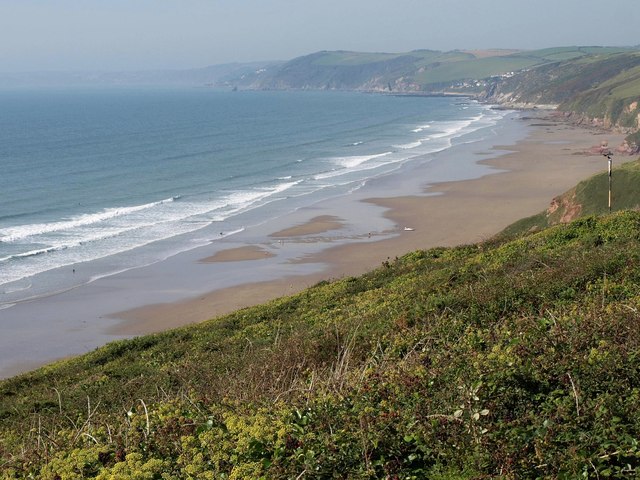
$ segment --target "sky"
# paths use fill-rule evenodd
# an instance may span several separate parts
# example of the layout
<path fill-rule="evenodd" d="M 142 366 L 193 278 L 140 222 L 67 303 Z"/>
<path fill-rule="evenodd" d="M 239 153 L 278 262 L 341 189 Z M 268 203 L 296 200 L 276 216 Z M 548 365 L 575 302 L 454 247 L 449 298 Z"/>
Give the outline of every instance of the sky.
<path fill-rule="evenodd" d="M 67 71 L 114 71 L 194 68 L 223 63 L 289 59 L 322 50 L 345 50 L 377 52 L 403 52 L 418 49 L 442 50 L 499 48 L 514 49 L 535 49 L 556 46 L 592 45 L 628 46 L 640 44 L 638 0 L 224 0 L 0 0 L 0 72 Z"/>

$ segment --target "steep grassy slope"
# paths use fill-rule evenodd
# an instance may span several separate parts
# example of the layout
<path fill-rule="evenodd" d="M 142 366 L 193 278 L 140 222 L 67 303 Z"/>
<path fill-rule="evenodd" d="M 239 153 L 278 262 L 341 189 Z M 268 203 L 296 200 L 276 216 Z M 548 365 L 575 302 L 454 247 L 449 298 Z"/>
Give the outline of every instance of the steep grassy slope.
<path fill-rule="evenodd" d="M 636 131 L 640 126 L 640 110 L 638 106 L 640 99 L 640 55 L 629 55 L 624 62 L 624 68 L 619 73 L 611 72 L 609 77 L 604 77 L 600 83 L 594 83 L 590 88 L 578 93 L 572 98 L 560 105 L 560 109 L 585 115 L 589 118 L 601 118 L 606 127 L 615 126 Z"/>
<path fill-rule="evenodd" d="M 320 284 L 300 294 L 194 326 L 129 341 L 116 342 L 91 353 L 0 383 L 0 467 L 4 478 L 82 479 L 275 478 L 557 478 L 638 476 L 640 456 L 640 213 L 628 211 L 601 218 L 589 217 L 516 240 L 416 252 L 390 262 L 365 276 Z"/>
<path fill-rule="evenodd" d="M 556 104 L 573 100 L 575 96 L 600 87 L 601 83 L 610 81 L 620 74 L 640 64 L 640 55 L 636 52 L 627 52 L 604 55 L 591 55 L 575 58 L 565 61 L 551 63 L 528 71 L 500 82 L 495 87 L 493 96 L 501 96 L 501 101 Z"/>
<path fill-rule="evenodd" d="M 640 55 L 636 50 L 616 53 L 589 55 L 561 62 L 544 65 L 519 73 L 511 78 L 498 80 L 489 83 L 483 98 L 488 101 L 515 106 L 523 106 L 541 104 L 557 104 L 559 110 L 570 113 L 577 122 L 595 124 L 607 128 L 615 127 L 624 130 L 632 135 L 640 129 Z M 638 144 L 638 134 L 628 137 L 628 142 Z"/>
<path fill-rule="evenodd" d="M 607 171 L 595 175 L 583 181 L 565 193 L 553 199 L 551 206 L 545 211 L 533 216 L 522 219 L 507 227 L 502 234 L 506 236 L 512 236 L 522 234 L 532 230 L 540 230 L 561 223 L 566 223 L 582 216 L 604 214 L 608 213 L 608 202 L 609 180 Z M 611 180 L 612 200 L 612 211 L 631 209 L 640 210 L 640 160 L 613 167 Z"/>

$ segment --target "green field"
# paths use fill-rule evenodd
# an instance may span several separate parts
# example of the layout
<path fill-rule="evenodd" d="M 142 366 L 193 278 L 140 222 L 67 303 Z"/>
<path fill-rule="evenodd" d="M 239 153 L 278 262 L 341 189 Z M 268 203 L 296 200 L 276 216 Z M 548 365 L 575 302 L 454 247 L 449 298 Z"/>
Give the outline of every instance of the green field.
<path fill-rule="evenodd" d="M 337 51 L 339 52 L 325 52 L 325 54 L 320 56 L 314 63 L 317 65 L 330 66 L 346 66 L 363 65 L 373 63 L 383 62 L 389 60 L 402 56 L 404 54 L 378 53 L 343 52 Z"/>
<path fill-rule="evenodd" d="M 497 56 L 492 57 L 468 59 L 443 63 L 421 73 L 415 74 L 414 80 L 418 83 L 426 86 L 434 84 L 449 84 L 463 80 L 477 79 L 481 79 L 492 76 L 516 71 L 536 65 L 541 63 L 540 59 L 521 56 Z"/>

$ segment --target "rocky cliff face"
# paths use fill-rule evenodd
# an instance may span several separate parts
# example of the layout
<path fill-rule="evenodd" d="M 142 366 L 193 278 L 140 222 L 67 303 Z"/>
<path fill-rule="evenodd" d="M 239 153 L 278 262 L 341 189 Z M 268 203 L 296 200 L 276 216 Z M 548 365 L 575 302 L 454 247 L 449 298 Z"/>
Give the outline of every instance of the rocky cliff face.
<path fill-rule="evenodd" d="M 582 205 L 576 202 L 576 193 L 574 188 L 573 191 L 568 192 L 568 193 L 554 198 L 551 203 L 546 212 L 549 225 L 554 225 L 560 223 L 568 223 L 579 217 L 582 211 Z"/>
<path fill-rule="evenodd" d="M 605 130 L 611 130 L 628 135 L 626 140 L 620 145 L 610 150 L 616 153 L 626 155 L 634 155 L 640 153 L 640 144 L 636 138 L 640 128 L 640 115 L 636 116 L 631 124 L 628 122 L 622 122 L 613 120 L 610 114 L 602 116 L 592 116 L 585 112 L 569 111 L 563 112 L 563 116 L 569 121 L 577 125 L 599 128 Z"/>

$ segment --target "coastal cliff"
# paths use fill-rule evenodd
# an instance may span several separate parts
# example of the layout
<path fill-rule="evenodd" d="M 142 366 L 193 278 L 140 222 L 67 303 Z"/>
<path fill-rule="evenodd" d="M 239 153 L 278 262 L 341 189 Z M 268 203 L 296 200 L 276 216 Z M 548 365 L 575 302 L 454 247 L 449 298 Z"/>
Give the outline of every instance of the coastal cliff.
<path fill-rule="evenodd" d="M 404 53 L 367 53 L 343 51 L 322 51 L 253 71 L 246 69 L 240 74 L 229 74 L 219 79 L 215 85 L 234 88 L 260 90 L 343 90 L 400 94 L 449 94 L 466 95 L 507 108 L 556 110 L 563 113 L 568 120 L 577 124 L 622 132 L 628 135 L 626 144 L 620 147 L 619 153 L 636 154 L 640 149 L 640 54 L 637 49 L 604 47 L 562 47 L 533 51 L 494 50 L 441 52 L 432 50 L 420 50 Z"/>
<path fill-rule="evenodd" d="M 546 108 L 555 109 L 563 113 L 567 120 L 577 124 L 618 131 L 628 135 L 626 145 L 621 146 L 619 153 L 635 154 L 640 150 L 637 133 L 640 128 L 640 53 L 633 51 L 604 55 L 594 55 L 541 66 L 520 72 L 509 78 L 496 79 L 488 84 L 484 91 L 479 94 L 478 98 L 512 108 Z"/>

